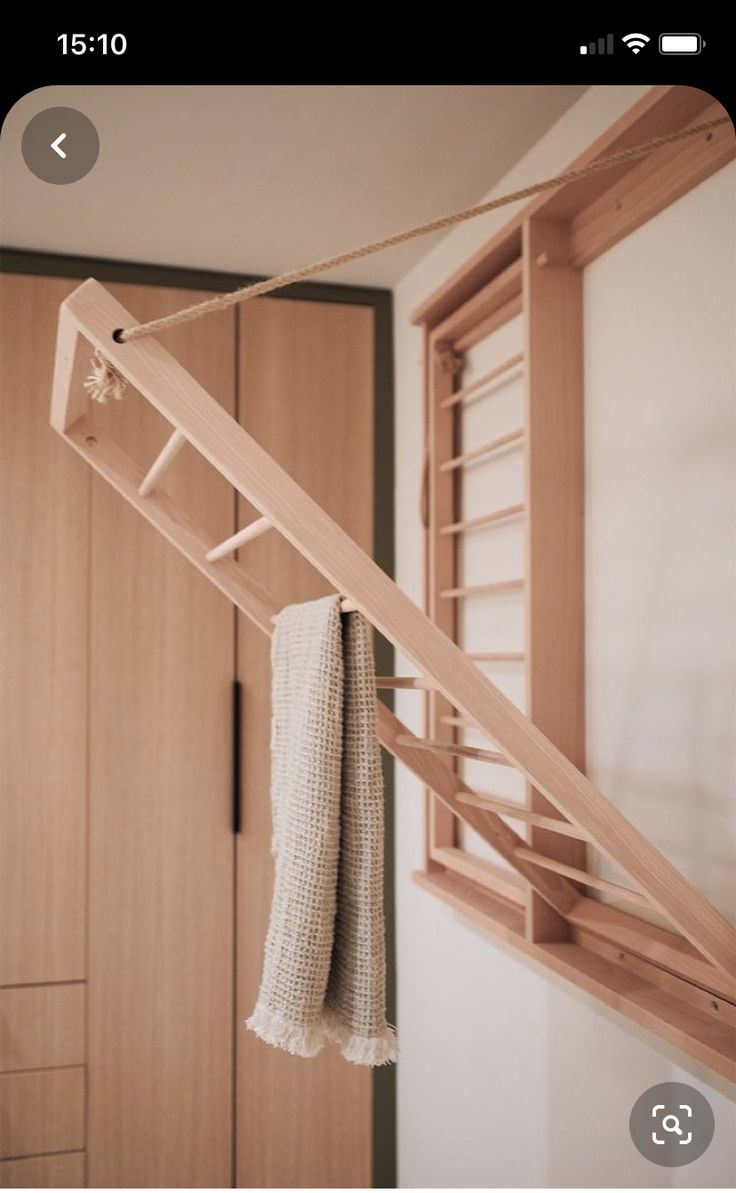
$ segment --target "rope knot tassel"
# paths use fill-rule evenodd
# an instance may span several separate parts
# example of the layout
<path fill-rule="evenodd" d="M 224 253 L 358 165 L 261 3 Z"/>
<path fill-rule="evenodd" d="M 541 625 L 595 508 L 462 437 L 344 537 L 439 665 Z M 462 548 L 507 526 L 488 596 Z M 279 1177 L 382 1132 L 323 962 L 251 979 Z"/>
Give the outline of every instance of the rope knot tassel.
<path fill-rule="evenodd" d="M 84 387 L 92 400 L 102 404 L 111 399 L 122 401 L 127 383 L 115 366 L 96 348 L 91 361 L 91 371 L 84 383 Z"/>

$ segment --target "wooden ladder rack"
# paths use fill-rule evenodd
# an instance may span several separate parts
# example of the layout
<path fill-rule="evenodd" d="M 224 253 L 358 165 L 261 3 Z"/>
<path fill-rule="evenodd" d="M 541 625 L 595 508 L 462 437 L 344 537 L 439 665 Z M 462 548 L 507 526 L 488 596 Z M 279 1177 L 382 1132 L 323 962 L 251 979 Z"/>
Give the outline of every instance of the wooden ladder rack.
<path fill-rule="evenodd" d="M 709 991 L 716 1002 L 733 997 L 732 981 L 736 973 L 736 932 L 724 916 L 613 806 L 551 740 L 501 692 L 447 634 L 439 604 L 436 625 L 187 372 L 158 341 L 150 337 L 118 344 L 113 333 L 137 320 L 98 283 L 88 279 L 61 305 L 50 424 L 76 451 L 267 635 L 279 613 L 278 604 L 233 555 L 235 549 L 265 531 L 275 531 L 289 541 L 341 595 L 343 610 L 358 610 L 416 667 L 417 676 L 378 678 L 376 687 L 427 691 L 442 715 L 463 718 L 498 747 L 493 752 L 434 737 L 416 738 L 379 699 L 376 704 L 377 731 L 384 747 L 412 771 L 452 814 L 478 833 L 521 876 L 514 880 L 589 940 L 599 940 L 603 915 L 608 932 L 628 941 L 627 951 L 681 961 L 689 976 L 670 971 L 671 981 Z M 91 348 L 98 350 L 171 425 L 171 437 L 147 473 L 91 422 L 83 384 Z M 201 454 L 258 513 L 258 519 L 219 545 L 194 524 L 157 484 L 184 444 Z M 582 887 L 604 883 L 542 849 L 535 839 L 532 847 L 505 822 L 516 816 L 555 839 L 569 835 L 572 843 L 589 841 L 629 877 L 634 890 L 606 882 L 604 888 L 660 912 L 674 925 L 675 933 L 644 924 L 584 896 Z M 459 754 L 516 768 L 544 799 L 545 809 L 510 810 L 506 801 L 476 792 L 453 772 L 445 755 Z M 601 998 L 633 1015 L 634 995 L 613 990 L 618 977 L 604 978 L 602 954 L 576 944 L 579 968 L 587 966 L 584 985 Z M 520 309 L 521 262 L 507 262 L 485 289 L 502 303 L 503 318 Z M 554 943 L 525 942 L 504 911 L 498 913 L 515 943 L 569 977 L 570 954 Z M 697 1054 L 722 1071 L 733 1062 L 718 1028 L 697 1029 Z M 438 394 L 438 405 L 452 406 L 522 363 L 533 370 L 536 362 L 527 353 L 513 357 L 478 382 L 452 393 Z M 445 605 L 480 592 L 502 592 L 525 583 L 517 579 L 497 584 L 444 587 L 439 593 Z M 484 919 L 471 878 L 463 910 Z M 687 1046 L 693 1032 L 667 1025 L 668 1036 Z M 634 1016 L 656 1029 L 657 1014 L 640 1008 Z M 459 342 L 472 338 L 472 320 L 464 313 Z M 447 901 L 458 900 L 457 886 L 447 886 Z M 545 246 L 532 243 L 535 259 Z M 547 823 L 560 815 L 559 827 Z"/>
<path fill-rule="evenodd" d="M 726 141 L 622 171 L 623 175 L 534 200 L 423 302 L 412 317 L 424 337 L 426 446 L 422 512 L 425 531 L 425 596 L 429 616 L 464 653 L 510 689 L 527 717 L 582 773 L 585 769 L 584 506 L 583 266 L 734 156 L 733 135 Z M 725 1030 L 724 1003 L 704 999 L 704 973 L 695 978 L 681 937 L 669 935 L 667 961 L 652 942 L 659 930 L 640 916 L 652 911 L 652 892 L 623 864 L 634 884 L 625 887 L 589 868 L 595 849 L 621 865 L 621 850 L 603 847 L 569 803 L 566 808 L 528 776 L 523 795 L 494 763 L 509 760 L 505 740 L 438 689 L 425 696 L 425 740 L 446 756 L 455 776 L 457 802 L 521 824 L 529 840 L 513 856 L 564 882 L 581 897 L 566 909 L 553 903 L 527 878 L 521 901 L 510 889 L 507 872 L 485 862 L 459 816 L 428 787 L 424 870 L 414 877 L 420 885 L 535 958 L 677 1043 L 722 1071 L 734 1061 L 734 1040 Z M 655 88 L 574 164 L 635 141 L 644 129 L 665 132 L 718 109 L 703 95 L 684 88 Z M 489 738 L 502 757 L 476 747 L 475 734 Z M 721 1032 L 717 1059 L 710 1045 L 713 1028 Z M 731 985 L 727 1014 L 736 1019 Z"/>
<path fill-rule="evenodd" d="M 653 907 L 658 907 L 717 968 L 736 975 L 736 935 L 731 925 L 658 852 L 398 588 L 382 571 L 157 342 L 148 340 L 117 344 L 112 333 L 136 320 L 98 283 L 89 279 L 62 304 L 52 405 L 52 425 L 104 477 L 268 634 L 278 610 L 271 597 L 231 558 L 207 561 L 213 544 L 180 515 L 168 495 L 155 490 L 142 498 L 140 469 L 109 438 L 91 433 L 83 387 L 72 384 L 79 336 L 108 357 L 119 371 L 220 473 L 342 593 L 349 608 L 357 608 L 424 673 L 455 707 L 499 745 L 502 755 L 473 750 L 473 755 L 499 758 L 521 770 L 551 801 L 637 882 Z M 398 726 L 397 719 L 379 703 L 378 722 L 383 744 L 414 769 L 411 756 L 428 750 L 436 758 L 449 744 L 418 738 Z M 530 880 L 546 900 L 567 903 L 573 895 L 562 882 L 551 885 L 535 874 Z M 516 852 L 527 844 L 503 826 L 510 857 L 528 877 L 535 864 Z M 494 842 L 497 836 L 486 829 L 494 814 L 486 812 L 471 817 Z M 470 809 L 456 800 L 454 791 L 450 802 L 469 820 Z"/>

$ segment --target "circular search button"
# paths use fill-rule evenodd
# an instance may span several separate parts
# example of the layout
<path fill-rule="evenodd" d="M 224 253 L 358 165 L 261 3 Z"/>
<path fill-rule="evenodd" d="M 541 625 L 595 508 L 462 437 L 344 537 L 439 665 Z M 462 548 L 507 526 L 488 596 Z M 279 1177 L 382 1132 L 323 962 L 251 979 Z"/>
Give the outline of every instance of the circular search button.
<path fill-rule="evenodd" d="M 708 1148 L 714 1135 L 715 1123 L 713 1111 L 708 1101 L 698 1090 L 684 1083 L 666 1082 L 652 1087 L 639 1097 L 632 1108 L 629 1125 L 631 1137 L 637 1149 L 645 1158 L 658 1165 L 668 1167 L 684 1166 L 699 1158 Z"/>

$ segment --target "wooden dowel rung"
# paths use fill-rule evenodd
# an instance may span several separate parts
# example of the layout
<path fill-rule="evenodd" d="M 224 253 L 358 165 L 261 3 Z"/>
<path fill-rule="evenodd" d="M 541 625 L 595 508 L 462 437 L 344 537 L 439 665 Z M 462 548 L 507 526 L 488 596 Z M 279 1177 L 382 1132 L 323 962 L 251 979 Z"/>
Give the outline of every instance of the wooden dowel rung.
<path fill-rule="evenodd" d="M 582 830 L 566 821 L 532 812 L 523 805 L 494 796 L 476 792 L 460 791 L 456 793 L 457 802 L 496 812 L 511 819 L 515 819 L 564 836 L 583 841 L 589 841 L 589 837 Z"/>
<path fill-rule="evenodd" d="M 343 598 L 340 603 L 340 611 L 345 613 L 358 611 L 356 604 L 346 598 Z M 280 614 L 276 614 L 271 617 L 271 623 L 276 624 Z"/>
<path fill-rule="evenodd" d="M 524 435 L 524 429 L 520 428 L 499 437 L 480 446 L 450 459 L 440 465 L 440 472 L 448 472 L 461 467 L 486 455 L 523 439 Z"/>
<path fill-rule="evenodd" d="M 514 854 L 521 859 L 564 876 L 587 886 L 651 909 L 652 905 L 650 900 L 646 896 L 635 890 L 590 874 L 585 871 L 578 869 L 556 859 L 552 859 L 529 848 L 523 847 L 515 847 Z"/>
<path fill-rule="evenodd" d="M 376 676 L 376 685 L 377 689 L 404 689 L 433 690 L 434 686 L 431 682 L 422 677 L 418 677 Z"/>
<path fill-rule="evenodd" d="M 272 528 L 272 522 L 266 517 L 260 517 L 207 552 L 206 556 L 207 562 L 214 562 L 232 553 L 239 547 L 253 540 Z"/>
<path fill-rule="evenodd" d="M 475 661 L 496 662 L 523 662 L 526 656 L 524 652 L 500 651 L 491 651 L 489 652 L 465 652 L 467 658 Z"/>
<path fill-rule="evenodd" d="M 457 534 L 507 519 L 522 514 L 525 508 L 524 503 L 518 503 L 497 510 L 487 514 L 449 524 L 440 528 L 440 534 L 447 536 Z"/>
<path fill-rule="evenodd" d="M 412 735 L 400 735 L 397 739 L 397 744 L 416 749 L 449 754 L 454 756 L 463 757 L 509 766 L 513 765 L 500 753 L 469 746 L 465 746 L 424 738 L 419 738 Z"/>
<path fill-rule="evenodd" d="M 175 430 L 171 435 L 149 469 L 139 487 L 139 494 L 144 497 L 149 495 L 162 475 L 178 454 L 186 442 L 186 438 L 179 430 Z"/>
<path fill-rule="evenodd" d="M 459 389 L 448 397 L 441 401 L 440 406 L 444 409 L 451 407 L 502 376 L 523 362 L 524 358 L 523 353 L 518 353 L 508 359 L 473 382 Z"/>
<path fill-rule="evenodd" d="M 448 726 L 480 732 L 474 724 L 469 720 L 460 716 L 446 715 L 442 715 L 439 719 L 440 723 Z"/>
<path fill-rule="evenodd" d="M 514 590 L 524 586 L 524 578 L 520 578 L 487 584 L 454 588 L 443 590 L 438 595 L 444 599 L 455 599 Z"/>

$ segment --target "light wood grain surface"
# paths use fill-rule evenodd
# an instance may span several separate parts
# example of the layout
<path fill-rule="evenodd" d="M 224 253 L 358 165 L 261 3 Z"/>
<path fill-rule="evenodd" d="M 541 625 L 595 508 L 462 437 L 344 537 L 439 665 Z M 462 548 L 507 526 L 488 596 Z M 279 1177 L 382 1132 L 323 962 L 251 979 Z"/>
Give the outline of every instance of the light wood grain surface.
<path fill-rule="evenodd" d="M 233 615 L 230 605 L 101 480 L 95 479 L 92 500 L 90 782 L 89 1183 L 101 1186 L 223 1186 L 231 1180 L 233 917 L 233 848 L 230 827 L 230 688 L 233 670 Z M 231 413 L 234 408 L 234 317 L 227 314 L 169 334 L 168 345 Z M 234 529 L 232 496 L 228 486 L 187 446 L 160 481 L 163 491 L 194 512 L 212 538 L 223 538 Z M 94 428 L 112 433 L 146 472 L 171 429 L 131 391 L 121 403 L 94 409 Z M 114 290 L 145 319 L 172 310 L 199 297 L 191 292 L 119 285 Z"/>
<path fill-rule="evenodd" d="M 522 261 L 517 259 L 482 288 L 470 299 L 455 310 L 434 329 L 437 339 L 455 344 L 464 337 L 477 334 L 478 327 L 513 300 L 521 295 L 522 285 Z"/>
<path fill-rule="evenodd" d="M 13 1158 L 49 1152 L 79 1150 L 84 1148 L 85 1122 L 85 1079 L 84 1068 L 80 1066 L 0 1075 L 0 1158 Z"/>
<path fill-rule="evenodd" d="M 585 617 L 584 542 L 585 490 L 582 273 L 567 264 L 568 238 L 565 226 L 536 218 L 523 226 L 526 413 L 525 424 L 526 578 L 527 701 L 530 719 L 581 771 L 585 771 Z M 574 868 L 586 869 L 586 844 L 554 835 L 535 825 L 530 831 L 531 847 Z M 532 892 L 527 928 L 532 941 L 568 940 L 569 926 Z M 532 784 L 527 785 L 529 809 L 543 815 L 558 815 L 555 806 Z"/>
<path fill-rule="evenodd" d="M 69 280 L 3 275 L 0 279 L 3 393 L 0 411 L 0 498 L 3 512 L 0 533 L 0 601 L 2 608 L 0 675 L 2 706 L 0 725 L 3 780 L 0 790 L 0 983 L 9 985 L 80 979 L 85 976 L 85 817 L 88 513 L 89 475 L 47 425 L 59 304 L 75 286 Z"/>
<path fill-rule="evenodd" d="M 85 1157 L 83 1151 L 74 1152 L 4 1161 L 0 1162 L 0 1188 L 77 1188 L 85 1186 Z"/>
<path fill-rule="evenodd" d="M 85 984 L 80 982 L 56 985 L 18 987 L 0 990 L 0 1071 L 5 1071 L 78 1065 L 85 1062 Z"/>
<path fill-rule="evenodd" d="M 238 893 L 237 1096 L 237 1184 L 245 1187 L 361 1187 L 371 1183 L 372 1079 L 369 1071 L 346 1063 L 332 1047 L 309 1062 L 269 1047 L 245 1029 L 243 1022 L 253 1009 L 261 976 L 263 944 L 269 916 L 272 885 L 270 790 L 270 677 L 269 640 L 244 617 L 238 617 L 238 674 L 243 684 L 243 829 L 237 844 Z M 260 298 L 240 309 L 240 422 L 369 553 L 373 543 L 373 315 L 367 308 Z M 330 585 L 279 534 L 269 534 L 245 547 L 240 556 L 250 576 L 267 588 L 280 605 L 329 593 Z M 241 501 L 237 524 L 246 525 L 255 512 Z"/>
<path fill-rule="evenodd" d="M 456 428 L 453 413 L 443 405 L 454 392 L 459 361 L 447 343 L 432 339 L 427 342 L 426 378 L 427 494 L 428 521 L 425 542 L 426 586 L 426 607 L 429 618 L 450 637 L 455 637 L 457 626 L 457 608 L 441 599 L 439 593 L 457 583 L 457 544 L 440 535 L 441 526 L 454 522 L 458 509 L 456 476 L 441 469 L 441 464 L 456 453 Z M 457 821 L 448 808 L 429 790 L 427 798 L 427 866 L 434 867 L 433 852 L 436 847 L 453 848 L 457 839 Z M 428 736 L 451 744 L 458 735 L 441 719 L 453 713 L 448 697 L 434 687 L 426 701 L 425 722 Z"/>

